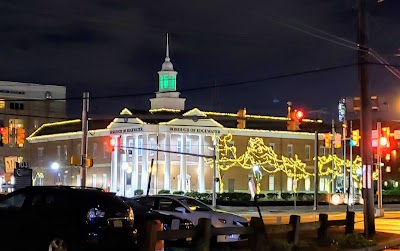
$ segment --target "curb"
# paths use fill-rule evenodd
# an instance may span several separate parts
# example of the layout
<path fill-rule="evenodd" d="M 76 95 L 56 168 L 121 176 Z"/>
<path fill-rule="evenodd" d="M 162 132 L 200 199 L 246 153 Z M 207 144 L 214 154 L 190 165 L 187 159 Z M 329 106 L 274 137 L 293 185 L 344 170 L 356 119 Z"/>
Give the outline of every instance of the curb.
<path fill-rule="evenodd" d="M 400 245 L 400 237 L 398 237 L 391 240 L 380 242 L 375 246 L 375 250 L 378 251 L 393 247 L 398 246 Z"/>

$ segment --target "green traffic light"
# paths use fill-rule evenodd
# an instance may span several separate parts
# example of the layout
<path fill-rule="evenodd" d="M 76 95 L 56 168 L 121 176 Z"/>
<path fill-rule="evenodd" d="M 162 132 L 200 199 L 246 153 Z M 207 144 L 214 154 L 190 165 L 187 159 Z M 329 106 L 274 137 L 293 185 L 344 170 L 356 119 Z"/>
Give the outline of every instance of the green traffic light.
<path fill-rule="evenodd" d="M 354 140 L 350 140 L 350 143 L 349 141 L 350 146 L 356 146 L 356 142 Z"/>

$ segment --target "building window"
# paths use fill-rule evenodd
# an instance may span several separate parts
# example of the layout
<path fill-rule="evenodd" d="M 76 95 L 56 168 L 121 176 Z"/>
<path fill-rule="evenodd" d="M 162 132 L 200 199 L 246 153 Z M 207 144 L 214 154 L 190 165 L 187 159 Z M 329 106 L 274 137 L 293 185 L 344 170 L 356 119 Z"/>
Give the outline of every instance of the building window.
<path fill-rule="evenodd" d="M 5 100 L 4 99 L 0 99 L 0 109 L 5 109 Z"/>
<path fill-rule="evenodd" d="M 386 166 L 386 172 L 389 173 L 391 172 L 391 167 L 390 166 Z"/>
<path fill-rule="evenodd" d="M 151 148 L 150 153 L 150 155 L 154 155 L 156 146 L 156 143 L 154 138 L 150 138 L 150 150 Z"/>
<path fill-rule="evenodd" d="M 141 138 L 139 139 L 138 140 L 138 156 L 143 156 L 143 139 Z"/>
<path fill-rule="evenodd" d="M 67 145 L 62 146 L 64 147 L 64 160 L 68 160 L 68 149 Z"/>
<path fill-rule="evenodd" d="M 9 139 L 8 141 L 9 147 L 22 147 L 24 146 L 25 136 L 26 136 L 25 133 L 23 119 L 9 119 Z"/>
<path fill-rule="evenodd" d="M 92 174 L 92 187 L 96 187 L 97 185 L 97 175 L 96 174 Z"/>
<path fill-rule="evenodd" d="M 328 179 L 326 178 L 320 178 L 319 183 L 319 190 L 320 192 L 324 192 L 328 191 L 329 185 Z"/>
<path fill-rule="evenodd" d="M 306 191 L 310 191 L 311 189 L 311 181 L 309 176 L 308 175 L 305 179 L 305 189 Z"/>
<path fill-rule="evenodd" d="M 163 80 L 164 84 L 164 89 L 168 89 L 168 75 L 164 75 L 164 82 Z"/>
<path fill-rule="evenodd" d="M 41 161 L 39 162 L 43 161 L 44 151 L 44 147 L 39 147 L 37 148 L 38 152 L 38 161 Z"/>
<path fill-rule="evenodd" d="M 176 87 L 176 80 L 175 76 L 170 76 L 170 89 L 175 89 Z"/>
<path fill-rule="evenodd" d="M 108 148 L 108 144 L 109 143 L 105 142 L 103 144 L 103 158 L 107 158 Z"/>
<path fill-rule="evenodd" d="M 132 157 L 133 155 L 134 143 L 133 139 L 129 139 L 128 141 L 128 145 L 129 147 L 127 151 L 128 153 L 128 157 Z"/>
<path fill-rule="evenodd" d="M 80 155 L 81 151 L 81 144 L 77 144 L 77 152 L 76 150 L 78 157 Z"/>
<path fill-rule="evenodd" d="M 181 138 L 178 138 L 177 143 L 177 152 L 182 152 L 182 143 Z"/>
<path fill-rule="evenodd" d="M 186 142 L 186 152 L 189 153 L 191 152 L 191 139 L 187 139 Z"/>
<path fill-rule="evenodd" d="M 274 175 L 269 175 L 269 190 L 271 191 L 275 190 L 274 187 L 274 182 L 275 178 L 274 180 Z"/>
<path fill-rule="evenodd" d="M 306 160 L 310 160 L 311 158 L 311 149 L 310 145 L 305 145 L 305 158 Z"/>
<path fill-rule="evenodd" d="M 318 152 L 319 156 L 325 156 L 326 155 L 325 152 L 326 148 L 322 145 L 320 145 L 319 148 L 319 154 Z"/>
<path fill-rule="evenodd" d="M 270 146 L 273 151 L 275 150 L 275 143 L 269 143 L 269 148 Z"/>
<path fill-rule="evenodd" d="M 287 191 L 292 191 L 293 189 L 293 178 L 292 177 L 288 177 L 287 180 Z"/>
<path fill-rule="evenodd" d="M 59 145 L 57 145 L 57 159 L 60 160 L 61 160 L 61 146 Z"/>
<path fill-rule="evenodd" d="M 34 119 L 34 126 L 33 124 L 35 130 L 36 129 L 39 127 L 39 120 L 38 119 Z"/>
<path fill-rule="evenodd" d="M 287 147 L 287 156 L 288 158 L 292 158 L 293 156 L 293 145 L 292 144 L 288 144 Z"/>
<path fill-rule="evenodd" d="M 24 103 L 20 102 L 10 102 L 10 109 L 15 110 L 24 110 Z"/>
<path fill-rule="evenodd" d="M 98 146 L 97 143 L 93 143 L 93 159 L 97 157 L 97 150 Z"/>
<path fill-rule="evenodd" d="M 102 177 L 102 187 L 103 189 L 107 189 L 107 174 L 103 174 Z"/>

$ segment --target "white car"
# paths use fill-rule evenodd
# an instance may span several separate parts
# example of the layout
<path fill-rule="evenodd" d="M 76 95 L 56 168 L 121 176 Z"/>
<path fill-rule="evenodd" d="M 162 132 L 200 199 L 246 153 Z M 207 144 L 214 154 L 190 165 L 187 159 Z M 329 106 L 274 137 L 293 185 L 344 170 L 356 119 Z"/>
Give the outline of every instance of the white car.
<path fill-rule="evenodd" d="M 175 195 L 151 195 L 147 198 L 144 196 L 136 197 L 132 198 L 143 205 L 146 205 L 153 210 L 166 213 L 189 220 L 195 225 L 197 225 L 200 218 L 210 218 L 212 226 L 216 228 L 227 227 L 241 227 L 248 226 L 248 221 L 246 218 L 230 213 L 213 209 L 201 202 L 193 198 L 185 196 Z M 245 239 L 238 234 L 233 234 L 231 235 L 222 235 L 217 237 L 217 242 L 233 242 Z"/>

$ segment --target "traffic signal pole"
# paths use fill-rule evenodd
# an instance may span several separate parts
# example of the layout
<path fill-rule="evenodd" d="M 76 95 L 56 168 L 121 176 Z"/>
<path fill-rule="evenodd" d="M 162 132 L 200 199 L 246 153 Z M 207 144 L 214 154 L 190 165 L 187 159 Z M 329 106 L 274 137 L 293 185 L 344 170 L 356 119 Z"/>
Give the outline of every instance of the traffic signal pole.
<path fill-rule="evenodd" d="M 374 192 L 372 180 L 372 167 L 373 163 L 372 154 L 372 146 L 371 142 L 372 138 L 371 131 L 372 133 L 372 127 L 370 99 L 368 87 L 368 82 L 367 67 L 369 51 L 367 33 L 366 2 L 366 0 L 358 0 L 358 72 L 360 87 L 361 115 L 361 155 L 363 163 L 363 192 L 364 206 L 363 210 L 364 216 L 364 233 L 368 239 L 375 234 L 374 205 Z"/>
<path fill-rule="evenodd" d="M 82 129 L 81 150 L 81 166 L 80 170 L 81 186 L 86 187 L 86 181 L 87 169 L 86 164 L 87 154 L 88 134 L 88 121 L 89 101 L 89 92 L 84 92 L 83 95 L 82 120 L 81 118 L 82 125 Z"/>
<path fill-rule="evenodd" d="M 378 207 L 376 210 L 376 216 L 379 217 L 383 217 L 384 215 L 383 203 L 382 194 L 382 176 L 381 157 L 381 150 L 382 152 L 380 139 L 381 127 L 381 122 L 377 122 L 378 141 L 377 148 L 377 162 L 376 167 L 378 171 L 377 191 L 378 193 Z"/>

